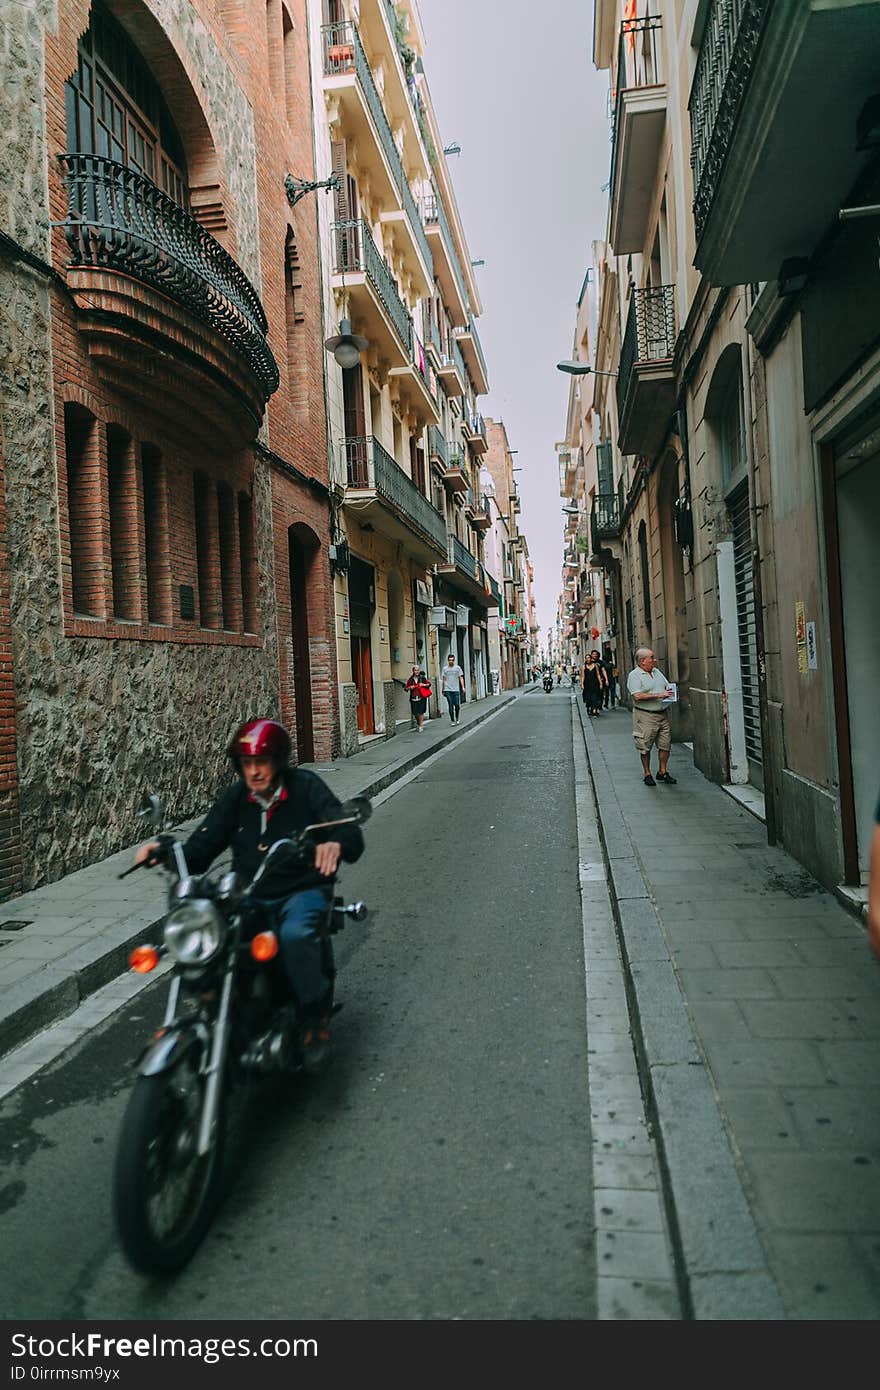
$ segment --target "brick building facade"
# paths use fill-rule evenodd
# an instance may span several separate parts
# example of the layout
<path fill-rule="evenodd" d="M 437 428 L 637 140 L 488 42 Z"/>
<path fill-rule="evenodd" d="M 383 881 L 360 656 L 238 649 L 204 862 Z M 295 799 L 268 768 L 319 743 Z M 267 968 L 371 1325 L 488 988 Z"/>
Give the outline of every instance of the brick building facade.
<path fill-rule="evenodd" d="M 102 0 L 59 0 L 58 4 L 13 5 L 5 16 L 0 65 L 19 80 L 0 83 L 0 114 L 7 137 L 0 158 L 0 416 L 4 488 L 0 494 L 0 896 L 46 881 L 133 841 L 138 794 L 148 782 L 176 820 L 202 807 L 225 777 L 223 748 L 236 722 L 256 712 L 278 714 L 293 730 L 301 760 L 338 753 L 334 616 L 328 562 L 327 461 L 322 310 L 314 197 L 289 207 L 284 176 L 314 177 L 305 0 Z"/>

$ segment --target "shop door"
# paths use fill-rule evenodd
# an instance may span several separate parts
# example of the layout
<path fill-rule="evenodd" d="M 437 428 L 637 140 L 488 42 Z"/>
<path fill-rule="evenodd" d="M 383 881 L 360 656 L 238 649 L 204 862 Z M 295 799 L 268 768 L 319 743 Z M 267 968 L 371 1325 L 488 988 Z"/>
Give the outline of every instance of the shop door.
<path fill-rule="evenodd" d="M 358 700 L 357 709 L 358 732 L 367 735 L 374 733 L 373 689 L 372 680 L 371 653 L 369 637 L 351 636 L 351 647 L 353 678 L 357 689 Z"/>
<path fill-rule="evenodd" d="M 728 507 L 732 525 L 739 657 L 742 683 L 742 696 L 746 751 L 749 767 L 749 780 L 758 787 L 763 787 L 762 750 L 759 697 L 750 516 L 747 484 L 741 488 L 728 499 Z"/>

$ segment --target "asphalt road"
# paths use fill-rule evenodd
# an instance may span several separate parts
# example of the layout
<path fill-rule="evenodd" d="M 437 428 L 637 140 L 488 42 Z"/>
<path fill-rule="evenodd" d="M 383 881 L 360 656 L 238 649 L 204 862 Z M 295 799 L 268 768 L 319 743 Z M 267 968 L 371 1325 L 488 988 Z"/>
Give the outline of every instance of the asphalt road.
<path fill-rule="evenodd" d="M 339 973 L 334 1062 L 321 1076 L 292 1084 L 262 1083 L 238 1119 L 227 1198 L 189 1268 L 168 1283 L 133 1274 L 117 1249 L 110 1219 L 110 1182 L 116 1135 L 132 1079 L 130 1063 L 161 1013 L 167 986 L 160 983 L 0 1104 L 0 1312 L 5 1318 L 538 1319 L 589 1319 L 596 1315 L 584 987 L 568 691 L 535 691 L 462 740 L 377 809 L 366 831 L 368 853 L 344 877 L 343 892 L 371 904 L 371 920 L 337 937 Z"/>

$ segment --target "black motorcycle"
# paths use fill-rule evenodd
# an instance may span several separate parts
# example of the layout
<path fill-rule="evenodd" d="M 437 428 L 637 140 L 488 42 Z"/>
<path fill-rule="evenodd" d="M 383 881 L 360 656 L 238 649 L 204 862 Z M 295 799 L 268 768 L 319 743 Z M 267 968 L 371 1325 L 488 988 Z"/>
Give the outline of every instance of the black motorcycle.
<path fill-rule="evenodd" d="M 146 1273 L 169 1274 L 181 1268 L 191 1257 L 210 1225 L 219 1198 L 227 1103 L 231 1090 L 256 1074 L 293 1074 L 303 1068 L 301 1031 L 279 954 L 279 941 L 266 910 L 251 898 L 267 871 L 284 865 L 285 876 L 313 865 L 316 832 L 366 821 L 373 810 L 367 797 L 345 803 L 339 819 L 306 827 L 296 838 L 273 842 L 249 885 L 233 870 L 214 876 L 190 876 L 181 842 L 168 834 L 157 835 L 159 860 L 173 875 L 161 945 L 138 947 L 131 956 L 132 968 L 146 974 L 168 956 L 173 963 L 173 977 L 162 1024 L 137 1062 L 138 1076 L 123 1119 L 114 1172 L 114 1212 L 120 1243 L 132 1266 Z M 368 913 L 363 903 L 344 905 L 343 899 L 330 897 L 321 935 L 325 972 L 331 983 L 325 1008 L 333 1012 L 333 936 L 350 918 L 361 922 Z M 158 826 L 163 812 L 152 796 L 142 818 Z"/>
<path fill-rule="evenodd" d="M 553 675 L 549 672 L 544 675 L 543 682 L 543 688 L 546 693 L 551 693 L 553 689 Z"/>

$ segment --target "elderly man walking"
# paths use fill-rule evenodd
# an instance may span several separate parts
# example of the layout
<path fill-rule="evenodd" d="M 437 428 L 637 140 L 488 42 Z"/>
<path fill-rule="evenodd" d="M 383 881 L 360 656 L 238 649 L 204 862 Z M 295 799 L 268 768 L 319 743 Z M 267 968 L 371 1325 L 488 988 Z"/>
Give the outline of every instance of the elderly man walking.
<path fill-rule="evenodd" d="M 653 651 L 643 647 L 636 651 L 636 667 L 628 674 L 627 687 L 633 701 L 633 737 L 642 762 L 645 786 L 654 787 L 656 783 L 675 784 L 677 780 L 668 773 L 667 766 L 671 744 L 671 733 L 669 717 L 663 702 L 675 695 L 664 674 L 657 667 Z M 651 747 L 657 743 L 659 767 L 656 782 L 651 773 Z"/>

